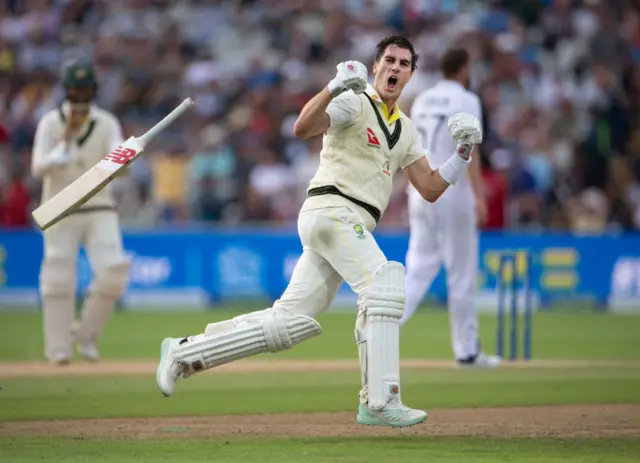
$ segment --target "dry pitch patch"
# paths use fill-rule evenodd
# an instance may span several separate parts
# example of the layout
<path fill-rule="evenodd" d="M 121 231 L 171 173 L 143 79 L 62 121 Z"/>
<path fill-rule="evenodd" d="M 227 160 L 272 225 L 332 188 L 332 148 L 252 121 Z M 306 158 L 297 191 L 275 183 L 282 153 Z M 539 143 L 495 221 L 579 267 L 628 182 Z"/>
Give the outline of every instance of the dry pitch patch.
<path fill-rule="evenodd" d="M 276 414 L 193 417 L 63 420 L 0 423 L 0 436 L 72 436 L 78 438 L 97 436 L 102 437 L 148 439 L 173 437 L 228 438 L 293 437 L 320 438 L 324 437 L 411 436 L 549 437 L 576 438 L 607 437 L 640 437 L 640 405 L 582 405 L 574 406 L 432 410 L 428 422 L 411 428 L 394 429 L 360 426 L 355 423 L 355 413 Z"/>
<path fill-rule="evenodd" d="M 80 362 L 61 367 L 42 362 L 0 362 L 0 379 L 17 378 L 62 376 L 77 375 L 81 376 L 155 374 L 158 361 L 150 360 L 142 361 L 107 361 L 96 364 Z M 220 366 L 204 374 L 225 372 L 242 373 L 292 372 L 309 371 L 347 371 L 360 369 L 356 359 L 345 359 L 343 360 L 243 360 Z M 567 369 L 599 367 L 640 369 L 640 361 L 592 361 L 570 360 L 534 360 L 526 362 L 521 361 L 511 363 L 505 362 L 501 368 L 550 368 Z M 450 360 L 407 359 L 402 361 L 402 368 L 456 368 L 456 364 Z"/>
<path fill-rule="evenodd" d="M 360 426 L 355 423 L 355 412 L 348 413 L 281 414 L 113 419 L 57 420 L 0 423 L 0 436 L 55 436 L 60 435 L 78 437 L 104 436 L 145 439 L 174 437 L 332 437 L 401 435 L 412 436 L 560 437 L 603 437 L 626 436 L 640 437 L 640 405 L 574 405 L 510 408 L 492 408 L 432 410 L 427 423 L 407 429 L 391 429 Z M 1 378 L 38 377 L 77 375 L 149 374 L 155 372 L 156 363 L 152 361 L 138 362 L 103 362 L 99 364 L 76 363 L 66 367 L 57 367 L 42 363 L 0 363 Z M 238 361 L 218 368 L 216 372 L 339 371 L 358 369 L 358 362 L 350 360 L 326 361 L 306 361 L 292 360 L 254 361 Z M 640 367 L 640 362 L 533 361 L 526 363 L 505 364 L 506 368 L 582 368 L 592 366 L 614 366 Z M 455 367 L 452 361 L 426 360 L 404 360 L 403 368 L 444 368 Z"/>

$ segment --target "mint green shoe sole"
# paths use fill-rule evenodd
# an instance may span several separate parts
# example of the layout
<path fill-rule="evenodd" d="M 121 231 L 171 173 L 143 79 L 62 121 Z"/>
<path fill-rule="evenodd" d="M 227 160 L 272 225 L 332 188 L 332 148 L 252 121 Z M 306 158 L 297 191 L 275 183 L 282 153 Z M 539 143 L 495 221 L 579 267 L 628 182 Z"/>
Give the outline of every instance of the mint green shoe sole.
<path fill-rule="evenodd" d="M 377 426 L 397 428 L 402 428 L 414 426 L 423 422 L 427 419 L 428 415 L 411 420 L 401 421 L 387 421 L 379 417 L 371 415 L 365 408 L 361 406 L 358 413 L 357 418 L 358 424 L 370 426 Z"/>
<path fill-rule="evenodd" d="M 156 380 L 158 388 L 163 395 L 163 396 L 168 397 L 160 388 L 160 373 L 162 370 L 166 361 L 167 355 L 171 344 L 172 338 L 165 338 L 161 344 L 160 355 L 160 359 L 156 374 Z"/>

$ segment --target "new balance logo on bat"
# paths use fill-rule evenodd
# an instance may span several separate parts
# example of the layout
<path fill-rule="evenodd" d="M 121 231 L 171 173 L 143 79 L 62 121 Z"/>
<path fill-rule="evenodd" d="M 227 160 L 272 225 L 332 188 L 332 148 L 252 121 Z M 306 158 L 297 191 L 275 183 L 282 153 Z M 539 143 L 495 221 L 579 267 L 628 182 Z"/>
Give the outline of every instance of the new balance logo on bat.
<path fill-rule="evenodd" d="M 118 164 L 124 165 L 130 162 L 134 158 L 137 153 L 135 150 L 128 148 L 123 148 L 119 146 L 106 156 L 104 159 Z"/>

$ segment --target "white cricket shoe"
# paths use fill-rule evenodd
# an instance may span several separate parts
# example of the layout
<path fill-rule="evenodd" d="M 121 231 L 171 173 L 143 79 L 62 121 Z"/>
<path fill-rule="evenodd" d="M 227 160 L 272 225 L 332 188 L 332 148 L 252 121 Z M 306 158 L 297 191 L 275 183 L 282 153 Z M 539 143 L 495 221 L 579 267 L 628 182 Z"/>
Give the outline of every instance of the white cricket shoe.
<path fill-rule="evenodd" d="M 71 352 L 64 350 L 59 350 L 53 353 L 48 359 L 51 364 L 59 366 L 65 366 L 71 364 L 72 358 Z"/>
<path fill-rule="evenodd" d="M 161 348 L 160 359 L 156 374 L 157 385 L 162 394 L 166 397 L 171 396 L 175 389 L 176 383 L 182 374 L 185 368 L 184 363 L 176 361 L 173 356 L 173 351 L 179 344 L 182 339 L 176 338 L 165 338 L 161 344 Z"/>
<path fill-rule="evenodd" d="M 78 341 L 79 322 L 74 322 L 71 326 L 70 330 L 77 352 L 86 360 L 90 362 L 98 362 L 100 359 L 100 355 L 99 351 L 95 342 L 91 340 L 87 341 Z"/>
<path fill-rule="evenodd" d="M 500 366 L 501 362 L 501 357 L 497 356 L 488 355 L 482 352 L 475 356 L 462 360 L 458 359 L 456 362 L 459 367 L 464 368 L 496 368 Z"/>
<path fill-rule="evenodd" d="M 357 417 L 357 423 L 365 425 L 391 427 L 409 427 L 421 423 L 427 419 L 427 412 L 420 410 L 412 409 L 406 406 L 398 399 L 393 399 L 380 410 L 373 410 L 364 404 L 360 404 Z"/>
<path fill-rule="evenodd" d="M 100 354 L 98 349 L 96 345 L 91 342 L 86 343 L 78 344 L 77 343 L 76 348 L 79 354 L 86 360 L 93 363 L 100 361 Z"/>

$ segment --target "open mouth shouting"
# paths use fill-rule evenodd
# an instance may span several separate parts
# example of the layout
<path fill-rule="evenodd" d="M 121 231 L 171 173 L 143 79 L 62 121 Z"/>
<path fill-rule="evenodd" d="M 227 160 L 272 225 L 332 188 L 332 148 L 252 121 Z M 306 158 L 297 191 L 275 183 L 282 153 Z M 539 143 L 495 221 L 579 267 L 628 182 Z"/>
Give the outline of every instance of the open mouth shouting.
<path fill-rule="evenodd" d="M 393 75 L 388 77 L 387 81 L 386 90 L 390 92 L 394 91 L 398 82 L 398 80 L 397 76 Z"/>

